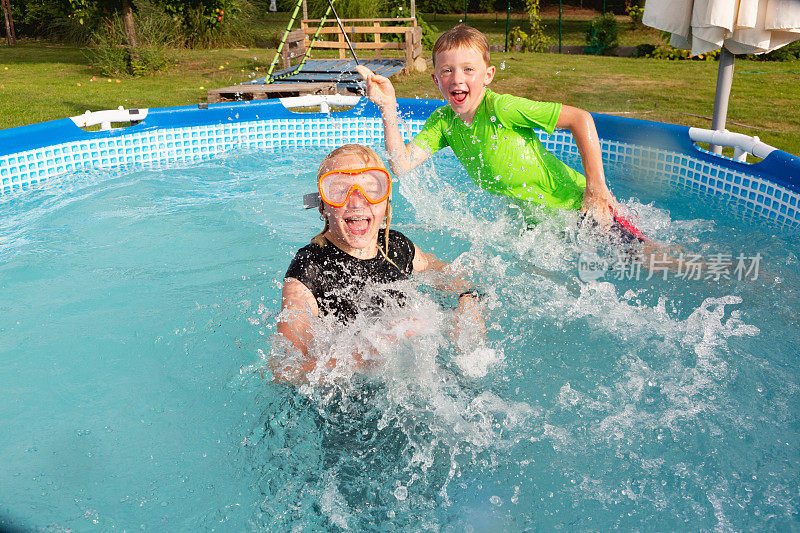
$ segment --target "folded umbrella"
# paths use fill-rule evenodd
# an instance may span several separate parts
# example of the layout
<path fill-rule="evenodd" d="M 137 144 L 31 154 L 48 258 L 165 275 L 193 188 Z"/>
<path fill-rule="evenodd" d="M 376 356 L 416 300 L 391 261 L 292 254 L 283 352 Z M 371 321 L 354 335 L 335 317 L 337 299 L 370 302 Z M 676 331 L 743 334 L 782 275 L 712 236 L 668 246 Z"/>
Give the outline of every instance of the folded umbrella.
<path fill-rule="evenodd" d="M 643 17 L 643 24 L 672 33 L 670 44 L 676 48 L 690 49 L 693 56 L 702 54 L 722 48 L 717 81 L 712 128 L 716 130 L 724 129 L 732 80 L 735 55 L 768 53 L 800 38 L 800 0 L 647 0 Z M 721 147 L 712 146 L 712 152 L 721 153 Z"/>

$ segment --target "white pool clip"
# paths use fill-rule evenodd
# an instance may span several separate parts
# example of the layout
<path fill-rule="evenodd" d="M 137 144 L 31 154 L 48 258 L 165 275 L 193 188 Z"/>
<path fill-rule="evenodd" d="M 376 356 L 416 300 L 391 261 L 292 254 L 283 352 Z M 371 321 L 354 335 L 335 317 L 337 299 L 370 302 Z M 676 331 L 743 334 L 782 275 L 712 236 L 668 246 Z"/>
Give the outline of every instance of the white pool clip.
<path fill-rule="evenodd" d="M 101 130 L 111 130 L 111 123 L 127 123 L 130 125 L 143 121 L 146 117 L 148 113 L 148 109 L 140 109 L 136 108 L 130 109 L 125 109 L 122 105 L 115 110 L 104 110 L 92 112 L 87 110 L 84 114 L 70 118 L 78 127 L 83 128 L 94 126 L 99 124 Z"/>
<path fill-rule="evenodd" d="M 288 109 L 301 107 L 305 108 L 319 106 L 319 113 L 330 113 L 330 106 L 352 107 L 358 104 L 360 97 L 356 96 L 333 94 L 335 95 L 309 95 L 294 97 L 279 98 L 279 100 L 284 107 Z"/>

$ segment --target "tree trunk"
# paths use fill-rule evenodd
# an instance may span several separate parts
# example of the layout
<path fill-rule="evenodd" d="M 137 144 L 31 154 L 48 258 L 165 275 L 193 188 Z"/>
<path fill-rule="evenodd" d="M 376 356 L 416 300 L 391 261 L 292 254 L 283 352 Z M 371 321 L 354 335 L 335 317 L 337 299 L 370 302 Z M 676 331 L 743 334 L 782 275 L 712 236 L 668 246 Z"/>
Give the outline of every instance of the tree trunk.
<path fill-rule="evenodd" d="M 16 40 L 15 35 L 9 0 L 1 0 L 0 4 L 3 10 L 7 41 L 9 46 L 13 46 L 16 44 Z"/>
<path fill-rule="evenodd" d="M 130 0 L 121 0 L 122 8 L 122 14 L 124 29 L 132 56 L 135 49 L 138 48 L 138 42 L 136 36 L 132 6 Z"/>
<path fill-rule="evenodd" d="M 121 0 L 122 8 L 122 16 L 124 29 L 128 43 L 127 49 L 128 48 L 130 59 L 130 64 L 129 69 L 131 74 L 136 75 L 137 67 L 139 63 L 138 47 L 138 43 L 136 35 L 134 21 L 132 5 L 130 0 Z"/>

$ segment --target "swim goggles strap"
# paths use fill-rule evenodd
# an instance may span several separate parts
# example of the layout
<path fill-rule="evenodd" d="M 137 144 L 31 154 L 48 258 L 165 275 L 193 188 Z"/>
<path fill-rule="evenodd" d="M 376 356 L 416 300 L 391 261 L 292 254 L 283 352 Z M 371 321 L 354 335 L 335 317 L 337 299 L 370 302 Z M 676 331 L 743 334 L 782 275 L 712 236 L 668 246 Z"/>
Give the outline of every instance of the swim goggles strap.
<path fill-rule="evenodd" d="M 321 198 L 318 192 L 314 192 L 303 195 L 303 209 L 309 209 L 318 208 L 322 202 Z"/>

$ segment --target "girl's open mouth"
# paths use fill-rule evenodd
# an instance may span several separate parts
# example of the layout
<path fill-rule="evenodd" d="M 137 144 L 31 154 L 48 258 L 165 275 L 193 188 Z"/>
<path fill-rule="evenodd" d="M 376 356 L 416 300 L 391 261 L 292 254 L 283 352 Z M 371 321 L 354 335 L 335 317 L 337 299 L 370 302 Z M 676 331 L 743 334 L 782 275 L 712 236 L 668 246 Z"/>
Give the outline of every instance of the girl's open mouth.
<path fill-rule="evenodd" d="M 367 233 L 371 222 L 371 217 L 364 215 L 354 215 L 343 218 L 349 232 L 355 235 L 363 235 Z"/>

